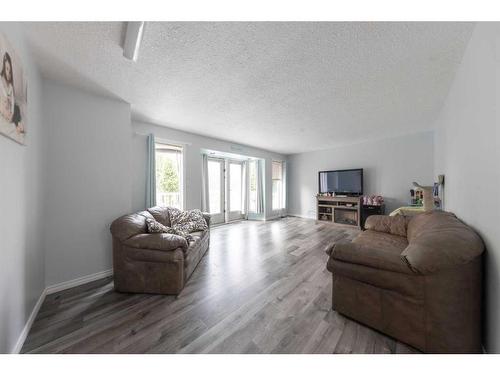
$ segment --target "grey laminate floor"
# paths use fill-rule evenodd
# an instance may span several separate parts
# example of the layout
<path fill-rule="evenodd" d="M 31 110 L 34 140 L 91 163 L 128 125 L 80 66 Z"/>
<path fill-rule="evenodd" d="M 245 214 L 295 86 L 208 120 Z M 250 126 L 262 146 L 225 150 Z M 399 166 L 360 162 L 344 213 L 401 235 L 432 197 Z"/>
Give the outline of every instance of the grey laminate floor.
<path fill-rule="evenodd" d="M 379 333 L 344 317 L 331 310 L 331 275 L 325 268 L 327 257 L 323 250 L 325 245 L 333 241 L 345 241 L 356 235 L 358 231 L 310 220 L 292 217 L 270 222 L 243 222 L 212 228 L 210 249 L 179 296 L 167 296 L 115 293 L 111 278 L 104 279 L 48 296 L 44 303 L 21 351 L 35 353 L 396 353 L 406 353 L 414 350 Z"/>

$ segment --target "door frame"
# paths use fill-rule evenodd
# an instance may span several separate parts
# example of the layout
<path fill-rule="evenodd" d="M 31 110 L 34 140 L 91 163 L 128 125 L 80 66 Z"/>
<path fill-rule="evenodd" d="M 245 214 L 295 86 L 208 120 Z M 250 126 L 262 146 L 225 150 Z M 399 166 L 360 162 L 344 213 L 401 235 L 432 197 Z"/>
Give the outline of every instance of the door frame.
<path fill-rule="evenodd" d="M 226 218 L 226 222 L 229 222 L 243 219 L 244 213 L 242 209 L 233 211 L 230 210 L 231 205 L 230 188 L 230 164 L 237 164 L 241 166 L 241 173 L 240 177 L 241 185 L 241 204 L 244 205 L 244 199 L 246 199 L 244 192 L 246 182 L 244 177 L 245 167 L 245 162 L 241 160 L 233 159 L 226 159 L 226 163 L 226 199 L 226 211 L 227 213 Z"/>
<path fill-rule="evenodd" d="M 219 163 L 221 169 L 220 170 L 220 213 L 216 214 L 211 214 L 211 224 L 221 224 L 226 222 L 226 211 L 225 206 L 226 208 L 225 198 L 226 194 L 225 177 L 226 163 L 225 159 L 221 158 L 213 157 L 208 157 L 207 159 L 209 163 L 210 161 Z M 210 197 L 210 191 L 209 194 Z"/>

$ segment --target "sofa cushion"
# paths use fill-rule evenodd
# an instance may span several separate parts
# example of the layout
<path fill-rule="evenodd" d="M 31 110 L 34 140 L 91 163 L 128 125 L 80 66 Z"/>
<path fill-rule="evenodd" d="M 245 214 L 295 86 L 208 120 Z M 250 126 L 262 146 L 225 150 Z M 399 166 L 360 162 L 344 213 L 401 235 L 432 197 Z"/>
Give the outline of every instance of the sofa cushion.
<path fill-rule="evenodd" d="M 135 248 L 155 250 L 160 250 L 167 251 L 174 250 L 180 248 L 186 251 L 188 247 L 188 244 L 185 238 L 182 237 L 175 234 L 161 233 L 150 233 L 148 234 L 139 234 L 130 238 L 123 242 L 123 244 L 129 247 Z"/>
<path fill-rule="evenodd" d="M 148 233 L 170 233 L 172 228 L 168 227 L 157 221 L 153 219 L 146 219 L 146 221 Z"/>
<path fill-rule="evenodd" d="M 390 234 L 406 237 L 407 233 L 407 218 L 401 215 L 392 216 L 378 215 L 373 215 L 368 217 L 365 223 L 365 229 L 380 232 L 384 232 Z"/>
<path fill-rule="evenodd" d="M 412 216 L 407 226 L 407 238 L 409 242 L 425 230 L 426 225 L 430 225 L 432 228 L 432 224 L 429 220 L 429 216 L 432 212 L 425 212 Z"/>
<path fill-rule="evenodd" d="M 392 251 L 393 252 L 399 254 L 408 246 L 408 242 L 406 238 L 401 236 L 388 234 L 388 233 L 374 231 L 372 230 L 367 230 L 360 233 L 352 242 L 361 245 L 373 248 Z"/>
<path fill-rule="evenodd" d="M 166 233 L 175 234 L 179 236 L 183 237 L 188 241 L 193 240 L 189 232 L 185 231 L 183 227 L 179 226 L 171 227 L 166 226 L 160 223 L 153 219 L 146 219 L 148 233 Z"/>
<path fill-rule="evenodd" d="M 196 240 L 201 238 L 208 234 L 207 231 L 198 231 L 190 233 L 193 239 L 193 241 L 197 241 Z"/>
<path fill-rule="evenodd" d="M 385 248 L 380 248 L 352 242 L 350 243 L 340 243 L 335 245 L 332 251 L 328 265 L 330 268 L 330 262 L 336 260 L 349 263 L 362 265 L 379 269 L 408 274 L 413 274 L 412 270 L 407 265 L 401 257 L 401 252 L 403 248 L 399 248 L 395 246 L 388 246 Z"/>
<path fill-rule="evenodd" d="M 157 206 L 154 207 L 150 208 L 149 207 L 148 211 L 154 218 L 157 221 L 165 226 L 170 227 L 171 225 L 169 214 L 169 207 Z"/>
<path fill-rule="evenodd" d="M 421 274 L 428 274 L 441 270 L 456 267 L 470 262 L 480 255 L 484 250 L 484 245 L 480 237 L 476 234 L 474 230 L 466 225 L 457 218 L 454 214 L 441 211 L 431 211 L 413 217 L 408 226 L 409 246 L 403 251 L 402 256 L 404 259 L 413 270 Z"/>

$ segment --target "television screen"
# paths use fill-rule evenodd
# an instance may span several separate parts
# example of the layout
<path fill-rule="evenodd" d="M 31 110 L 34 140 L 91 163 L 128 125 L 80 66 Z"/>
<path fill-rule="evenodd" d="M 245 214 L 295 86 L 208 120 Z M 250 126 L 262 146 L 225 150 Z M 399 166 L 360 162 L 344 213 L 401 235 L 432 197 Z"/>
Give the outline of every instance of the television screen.
<path fill-rule="evenodd" d="M 349 170 L 323 171 L 319 172 L 319 193 L 332 193 L 344 195 L 363 195 L 363 169 L 352 169 Z"/>

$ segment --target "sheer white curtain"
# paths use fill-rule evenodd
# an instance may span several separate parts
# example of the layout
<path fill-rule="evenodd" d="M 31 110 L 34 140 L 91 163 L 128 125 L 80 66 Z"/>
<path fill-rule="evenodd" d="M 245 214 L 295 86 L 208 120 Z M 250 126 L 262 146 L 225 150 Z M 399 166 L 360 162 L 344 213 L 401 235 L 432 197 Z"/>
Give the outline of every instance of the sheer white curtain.
<path fill-rule="evenodd" d="M 156 177 L 155 154 L 155 137 L 153 134 L 149 134 L 147 138 L 147 170 L 146 193 L 146 208 L 148 208 L 156 206 Z"/>
<path fill-rule="evenodd" d="M 281 215 L 284 216 L 286 215 L 287 207 L 287 162 L 283 160 L 282 165 L 282 204 Z"/>
<path fill-rule="evenodd" d="M 264 169 L 265 171 L 264 164 L 264 160 L 259 159 L 257 162 L 257 203 L 256 212 L 259 213 L 264 213 Z"/>
<path fill-rule="evenodd" d="M 248 219 L 249 197 L 249 169 L 248 167 L 249 163 L 248 161 L 244 161 L 243 165 L 242 178 L 242 211 L 243 217 L 244 219 Z"/>
<path fill-rule="evenodd" d="M 201 196 L 202 210 L 204 212 L 210 212 L 209 199 L 209 191 L 208 168 L 208 157 L 206 154 L 202 154 L 202 198 Z"/>
<path fill-rule="evenodd" d="M 327 189 L 328 184 L 327 173 L 320 173 L 320 190 L 322 193 L 324 189 Z"/>

